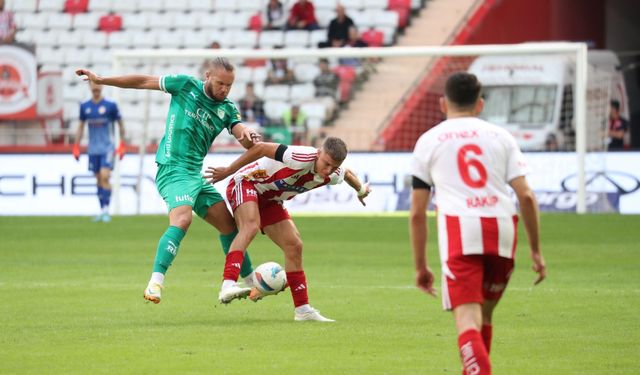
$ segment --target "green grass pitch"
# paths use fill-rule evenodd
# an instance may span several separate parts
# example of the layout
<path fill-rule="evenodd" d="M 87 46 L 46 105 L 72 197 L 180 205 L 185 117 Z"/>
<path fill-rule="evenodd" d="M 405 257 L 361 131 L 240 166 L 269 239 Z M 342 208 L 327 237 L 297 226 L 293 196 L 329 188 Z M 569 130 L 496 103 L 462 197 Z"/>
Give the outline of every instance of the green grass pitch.
<path fill-rule="evenodd" d="M 0 217 L 0 374 L 460 374 L 453 318 L 441 309 L 440 301 L 420 293 L 413 285 L 413 269 L 406 217 L 295 217 L 305 243 L 304 258 L 312 305 L 338 321 L 333 324 L 295 323 L 289 291 L 256 303 L 244 299 L 225 306 L 216 303 L 224 259 L 214 230 L 196 218 L 168 275 L 161 305 L 145 304 L 141 295 L 150 274 L 156 243 L 168 223 L 166 216 L 117 217 L 109 224 L 93 223 L 86 217 L 62 218 Z M 596 215 L 542 215 L 542 244 L 548 266 L 548 279 L 535 288 L 522 227 L 515 275 L 494 317 L 494 340 L 491 356 L 495 374 L 637 374 L 638 343 L 640 339 L 640 252 L 639 239 L 640 216 Z M 282 253 L 261 234 L 250 248 L 255 264 L 272 260 L 283 263 Z M 433 218 L 430 219 L 429 259 L 440 280 Z"/>

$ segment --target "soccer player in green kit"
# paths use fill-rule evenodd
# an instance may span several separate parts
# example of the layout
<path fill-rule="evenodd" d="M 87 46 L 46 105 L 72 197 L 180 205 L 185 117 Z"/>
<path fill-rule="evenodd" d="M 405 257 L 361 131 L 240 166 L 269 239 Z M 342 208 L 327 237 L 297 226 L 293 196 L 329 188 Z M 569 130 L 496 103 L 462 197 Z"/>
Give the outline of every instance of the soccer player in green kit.
<path fill-rule="evenodd" d="M 156 154 L 157 171 L 156 180 L 157 189 L 167 204 L 169 212 L 169 226 L 159 240 L 151 278 L 144 292 L 144 298 L 156 304 L 160 302 L 166 271 L 177 254 L 180 244 L 192 221 L 192 210 L 219 231 L 222 247 L 226 255 L 237 232 L 236 225 L 222 197 L 213 186 L 204 179 L 201 172 L 203 161 L 215 138 L 224 129 L 233 134 L 243 147 L 248 149 L 259 140 L 259 135 L 242 124 L 239 112 L 227 96 L 235 78 L 233 65 L 225 58 L 214 58 L 210 63 L 204 81 L 185 75 L 169 75 L 163 76 L 131 75 L 102 77 L 87 69 L 76 69 L 76 74 L 93 83 L 123 88 L 161 90 L 172 95 L 165 127 L 165 132 Z M 248 285 L 242 286 L 236 284 L 227 287 L 219 299 L 225 304 L 236 298 L 246 297 L 250 293 L 253 268 L 246 256 L 241 266 L 241 275 Z"/>

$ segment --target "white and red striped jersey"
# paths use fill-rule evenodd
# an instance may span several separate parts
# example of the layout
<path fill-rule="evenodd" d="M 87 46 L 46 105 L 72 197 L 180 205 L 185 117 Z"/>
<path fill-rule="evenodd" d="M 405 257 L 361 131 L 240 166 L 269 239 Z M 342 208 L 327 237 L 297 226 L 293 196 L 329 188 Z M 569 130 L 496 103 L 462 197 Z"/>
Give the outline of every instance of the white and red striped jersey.
<path fill-rule="evenodd" d="M 312 147 L 302 146 L 288 146 L 282 157 L 282 162 L 264 157 L 238 171 L 232 178 L 237 182 L 244 180 L 251 181 L 262 199 L 277 201 L 285 201 L 291 199 L 298 194 L 326 185 L 333 185 L 341 183 L 344 179 L 345 169 L 339 168 L 327 177 L 314 173 L 315 163 L 318 157 L 318 150 Z"/>
<path fill-rule="evenodd" d="M 513 136 L 504 129 L 474 117 L 466 117 L 447 120 L 423 134 L 417 142 L 413 153 L 411 171 L 412 175 L 435 188 L 435 199 L 438 215 L 438 232 L 441 258 L 444 262 L 450 256 L 461 254 L 493 254 L 513 259 L 514 254 L 517 223 L 516 208 L 507 188 L 508 181 L 527 173 L 527 167 L 522 154 Z"/>

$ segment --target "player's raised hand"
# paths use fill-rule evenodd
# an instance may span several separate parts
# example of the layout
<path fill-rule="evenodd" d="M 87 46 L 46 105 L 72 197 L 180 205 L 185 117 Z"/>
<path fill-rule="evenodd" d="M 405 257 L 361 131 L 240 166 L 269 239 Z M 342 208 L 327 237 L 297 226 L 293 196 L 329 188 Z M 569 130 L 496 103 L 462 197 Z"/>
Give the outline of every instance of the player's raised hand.
<path fill-rule="evenodd" d="M 81 68 L 82 69 L 78 69 L 75 71 L 76 75 L 82 77 L 83 81 L 88 81 L 95 82 L 99 76 L 93 72 L 92 71 L 87 69 Z"/>
<path fill-rule="evenodd" d="M 215 183 L 223 180 L 227 177 L 229 176 L 228 168 L 226 167 L 208 167 L 205 172 L 204 176 L 211 184 L 215 184 Z"/>
<path fill-rule="evenodd" d="M 420 269 L 416 271 L 416 286 L 424 292 L 434 297 L 437 297 L 437 292 L 433 286 L 434 278 L 433 272 L 427 266 L 426 268 Z"/>
<path fill-rule="evenodd" d="M 536 285 L 543 281 L 546 277 L 546 267 L 544 258 L 539 250 L 538 252 L 532 252 L 531 255 L 533 262 L 532 268 L 534 272 L 538 273 L 538 278 L 534 281 L 534 285 Z"/>
<path fill-rule="evenodd" d="M 365 204 L 364 199 L 365 198 L 371 193 L 370 185 L 368 181 L 367 183 L 364 183 L 358 192 L 358 198 L 360 202 L 363 206 L 366 206 L 366 202 Z"/>

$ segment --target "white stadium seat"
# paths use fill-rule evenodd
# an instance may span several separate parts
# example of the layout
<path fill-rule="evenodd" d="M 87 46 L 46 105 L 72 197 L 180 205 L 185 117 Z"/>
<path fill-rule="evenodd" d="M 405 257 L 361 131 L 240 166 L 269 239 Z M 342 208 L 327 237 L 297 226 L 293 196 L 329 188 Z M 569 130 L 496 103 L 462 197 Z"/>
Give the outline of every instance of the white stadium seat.
<path fill-rule="evenodd" d="M 159 12 L 164 10 L 164 1 L 162 0 L 136 0 L 138 3 L 138 10 L 144 12 Z"/>
<path fill-rule="evenodd" d="M 243 1 L 241 0 L 216 0 L 215 3 L 215 8 L 213 8 L 217 11 L 234 12 L 239 9 L 238 8 L 238 2 Z"/>
<path fill-rule="evenodd" d="M 108 34 L 104 32 L 98 31 L 83 31 L 82 35 L 82 39 L 81 43 L 86 47 L 105 47 L 107 44 L 107 38 Z"/>
<path fill-rule="evenodd" d="M 239 82 L 235 81 L 229 93 L 228 98 L 233 101 L 238 101 L 245 95 L 246 89 L 246 83 L 241 81 Z"/>
<path fill-rule="evenodd" d="M 110 72 L 111 69 L 112 59 L 112 50 L 103 48 L 91 48 L 90 53 L 91 57 L 90 58 L 94 66 L 102 66 L 104 70 L 107 66 Z M 105 75 L 102 71 L 100 74 Z"/>
<path fill-rule="evenodd" d="M 392 11 L 376 11 L 374 14 L 374 24 L 378 27 L 390 27 L 397 28 L 399 24 L 399 13 Z"/>
<path fill-rule="evenodd" d="M 290 89 L 289 85 L 268 85 L 265 87 L 264 98 L 265 100 L 276 101 L 288 101 L 290 97 Z"/>
<path fill-rule="evenodd" d="M 209 37 L 208 38 L 209 33 L 202 31 L 194 32 L 196 31 L 190 31 L 184 36 L 183 45 L 186 48 L 203 48 L 207 47 L 210 42 Z"/>
<path fill-rule="evenodd" d="M 73 68 L 78 67 L 84 67 L 93 62 L 91 59 L 91 50 L 86 48 L 68 48 L 65 52 L 65 63 L 70 67 L 69 71 L 73 71 Z"/>
<path fill-rule="evenodd" d="M 286 48 L 306 48 L 309 44 L 310 36 L 308 31 L 302 30 L 290 30 L 285 33 L 285 39 L 284 43 Z"/>
<path fill-rule="evenodd" d="M 58 45 L 62 47 L 76 47 L 82 45 L 82 40 L 84 32 L 80 31 L 74 31 L 65 31 L 59 32 L 58 38 Z"/>
<path fill-rule="evenodd" d="M 251 14 L 247 12 L 239 12 L 231 13 L 227 12 L 222 21 L 222 27 L 228 29 L 245 29 L 248 27 L 249 19 L 251 16 Z"/>
<path fill-rule="evenodd" d="M 128 13 L 123 15 L 122 20 L 123 18 L 123 27 L 125 30 L 140 29 L 146 29 L 149 24 L 149 18 L 148 13 Z"/>
<path fill-rule="evenodd" d="M 47 22 L 47 27 L 51 29 L 58 30 L 69 30 L 72 26 L 72 15 L 65 13 L 50 13 Z"/>
<path fill-rule="evenodd" d="M 193 12 L 209 12 L 213 10 L 214 8 L 212 0 L 188 0 L 187 5 L 188 3 L 187 8 L 191 10 Z"/>
<path fill-rule="evenodd" d="M 113 32 L 109 34 L 108 39 L 108 46 L 112 48 L 127 48 L 131 47 L 133 43 L 132 38 L 133 40 L 133 33 L 125 30 L 126 31 Z"/>
<path fill-rule="evenodd" d="M 328 28 L 328 27 L 330 23 L 336 16 L 335 10 L 320 10 L 316 11 L 316 18 L 320 27 L 324 29 Z M 327 33 L 326 29 L 325 31 L 325 35 Z"/>
<path fill-rule="evenodd" d="M 175 13 L 177 12 L 181 12 L 192 11 L 189 7 L 189 1 L 187 0 L 166 0 L 164 3 L 164 10 L 168 12 L 171 11 Z"/>
<path fill-rule="evenodd" d="M 316 11 L 323 10 L 330 10 L 335 12 L 336 7 L 338 2 L 337 0 L 314 0 L 313 3 L 316 10 Z"/>
<path fill-rule="evenodd" d="M 22 20 L 20 27 L 31 30 L 39 30 L 44 29 L 47 27 L 49 15 L 44 13 L 34 14 L 36 13 L 31 13 L 25 15 Z"/>
<path fill-rule="evenodd" d="M 236 48 L 240 48 L 253 49 L 257 45 L 258 35 L 257 31 L 243 30 L 231 30 L 228 35 L 228 37 L 232 42 L 232 46 Z"/>
<path fill-rule="evenodd" d="M 363 7 L 366 9 L 380 9 L 382 10 L 387 9 L 389 1 L 387 0 L 363 0 Z"/>
<path fill-rule="evenodd" d="M 276 121 L 280 121 L 284 112 L 290 109 L 291 105 L 285 101 L 281 101 L 265 100 L 264 106 L 265 114 L 268 118 Z"/>
<path fill-rule="evenodd" d="M 167 30 L 159 30 L 150 32 L 155 35 L 155 40 L 160 48 L 175 49 L 182 47 L 183 43 L 183 33 L 179 32 Z"/>
<path fill-rule="evenodd" d="M 62 12 L 64 7 L 64 4 L 65 0 L 39 0 L 38 6 L 38 10 L 41 12 Z"/>
<path fill-rule="evenodd" d="M 292 101 L 299 103 L 309 100 L 313 99 L 315 96 L 315 86 L 309 82 L 305 84 L 295 84 L 291 86 L 290 96 Z"/>
<path fill-rule="evenodd" d="M 34 13 L 37 9 L 37 0 L 7 0 L 6 3 L 6 9 L 11 10 L 17 13 Z"/>
<path fill-rule="evenodd" d="M 253 68 L 249 67 L 246 67 L 240 66 L 236 68 L 235 75 L 235 81 L 238 82 L 250 82 L 252 79 L 253 72 Z"/>
<path fill-rule="evenodd" d="M 310 44 L 311 48 L 316 48 L 320 42 L 326 42 L 328 34 L 327 30 L 323 29 L 318 29 L 310 32 Z"/>
<path fill-rule="evenodd" d="M 375 26 L 375 18 L 377 13 L 381 11 L 377 10 L 370 10 L 368 9 L 363 11 L 355 11 L 350 13 L 350 15 L 355 24 L 362 30 L 371 27 Z"/>
<path fill-rule="evenodd" d="M 126 1 L 118 0 L 113 0 L 111 10 L 119 14 L 133 13 L 138 11 L 138 1 L 124 0 Z M 94 0 L 90 2 L 96 2 Z"/>
<path fill-rule="evenodd" d="M 44 47 L 39 47 L 36 52 L 37 61 L 42 64 L 55 65 L 59 66 L 63 64 L 65 58 L 63 49 Z"/>
<path fill-rule="evenodd" d="M 353 10 L 360 9 L 364 8 L 364 1 L 362 0 L 340 0 L 340 3 L 346 8 L 347 14 L 350 14 Z"/>
<path fill-rule="evenodd" d="M 203 17 L 202 13 L 198 12 L 192 12 L 194 11 L 186 13 L 179 14 L 173 13 L 177 16 L 174 21 L 174 26 L 178 29 L 191 29 L 200 28 L 201 24 L 201 21 Z"/>
<path fill-rule="evenodd" d="M 273 48 L 276 46 L 282 46 L 284 43 L 284 31 L 264 31 L 260 33 L 259 40 L 259 44 L 260 48 Z"/>
<path fill-rule="evenodd" d="M 40 30 L 38 30 L 35 35 L 37 42 L 37 47 L 57 47 L 58 43 L 58 39 L 59 33 Z"/>
<path fill-rule="evenodd" d="M 151 48 L 157 45 L 158 40 L 155 32 L 148 31 L 146 32 L 138 32 L 133 35 L 133 44 L 134 48 Z"/>
<path fill-rule="evenodd" d="M 121 3 L 134 3 L 134 1 L 130 1 L 108 0 L 103 0 L 97 1 L 93 0 L 95 1 L 89 1 L 88 10 L 91 12 L 108 12 L 115 9 L 112 6 L 112 2 Z"/>
<path fill-rule="evenodd" d="M 328 108 L 326 107 L 324 103 L 320 102 L 310 102 L 301 104 L 300 109 L 310 118 L 314 118 L 321 119 L 322 121 L 326 120 Z"/>
<path fill-rule="evenodd" d="M 266 67 L 254 67 L 253 70 L 252 80 L 255 84 L 254 88 L 257 95 L 258 95 L 262 95 L 262 91 L 260 94 L 258 92 L 258 84 L 261 84 L 260 85 L 265 82 L 268 76 L 268 68 Z"/>
<path fill-rule="evenodd" d="M 319 67 L 314 64 L 302 63 L 304 64 L 297 64 L 294 68 L 294 75 L 297 81 L 302 82 L 311 82 L 319 75 L 320 71 Z"/>
<path fill-rule="evenodd" d="M 77 14 L 73 17 L 73 21 L 72 26 L 74 29 L 87 30 L 93 30 L 97 29 L 98 24 L 100 16 L 100 14 L 96 12 L 91 12 L 87 13 L 81 13 Z"/>
<path fill-rule="evenodd" d="M 217 12 L 213 13 L 202 13 L 200 20 L 200 28 L 204 30 L 218 30 L 223 28 L 223 20 L 227 13 L 225 12 Z"/>
<path fill-rule="evenodd" d="M 237 0 L 236 10 L 237 9 L 241 11 L 246 11 L 250 12 L 254 14 L 258 12 L 262 11 L 266 8 L 266 4 L 265 2 L 264 4 L 262 0 Z"/>
<path fill-rule="evenodd" d="M 174 27 L 174 23 L 176 18 L 176 13 L 172 12 L 168 12 L 160 13 L 149 12 L 149 27 L 153 29 L 169 29 Z"/>

